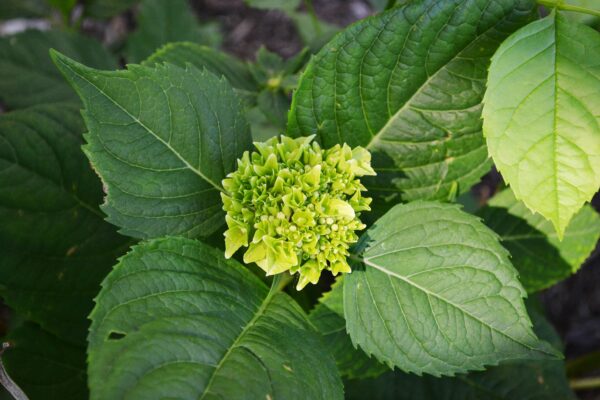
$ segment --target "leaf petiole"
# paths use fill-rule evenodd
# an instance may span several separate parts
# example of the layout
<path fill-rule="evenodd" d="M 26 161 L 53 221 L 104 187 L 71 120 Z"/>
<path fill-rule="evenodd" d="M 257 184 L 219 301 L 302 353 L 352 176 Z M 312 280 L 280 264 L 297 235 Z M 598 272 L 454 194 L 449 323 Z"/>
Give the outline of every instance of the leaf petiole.
<path fill-rule="evenodd" d="M 293 276 L 291 274 L 287 273 L 281 273 L 274 276 L 270 290 L 269 295 L 271 296 L 281 291 L 293 280 Z"/>
<path fill-rule="evenodd" d="M 597 351 L 590 353 L 566 362 L 566 366 L 567 376 L 571 377 L 575 377 L 580 375 L 586 372 L 592 371 L 600 367 L 600 351 Z"/>
<path fill-rule="evenodd" d="M 588 8 L 565 3 L 564 0 L 537 0 L 537 4 L 552 8 L 556 8 L 560 10 L 566 11 L 570 11 L 582 13 L 598 17 L 600 17 L 600 10 L 596 10 Z"/>
<path fill-rule="evenodd" d="M 592 377 L 588 378 L 573 379 L 569 381 L 570 387 L 574 390 L 587 390 L 600 388 L 600 377 Z"/>

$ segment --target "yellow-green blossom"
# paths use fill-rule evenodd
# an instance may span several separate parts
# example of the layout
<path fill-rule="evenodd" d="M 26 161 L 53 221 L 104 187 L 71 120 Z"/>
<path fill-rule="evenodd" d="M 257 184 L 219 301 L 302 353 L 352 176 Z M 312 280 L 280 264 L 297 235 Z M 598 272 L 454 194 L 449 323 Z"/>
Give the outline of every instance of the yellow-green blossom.
<path fill-rule="evenodd" d="M 358 240 L 357 231 L 366 228 L 359 218 L 362 211 L 369 210 L 370 198 L 363 197 L 361 192 L 366 190 L 357 177 L 376 174 L 370 165 L 370 153 L 362 147 L 351 149 L 346 143 L 323 151 L 317 142 L 312 142 L 313 136 L 294 139 L 282 136 L 273 138 L 263 143 L 255 143 L 258 152 L 245 152 L 238 162 L 238 169 L 223 180 L 223 186 L 228 194 L 222 194 L 228 229 L 225 233 L 226 257 L 231 257 L 240 247 L 248 247 L 243 258 L 246 263 L 256 262 L 269 276 L 287 271 L 300 274 L 297 289 L 301 289 L 309 282 L 316 284 L 323 269 L 328 269 L 335 275 L 352 271 L 346 259 L 349 246 Z"/>

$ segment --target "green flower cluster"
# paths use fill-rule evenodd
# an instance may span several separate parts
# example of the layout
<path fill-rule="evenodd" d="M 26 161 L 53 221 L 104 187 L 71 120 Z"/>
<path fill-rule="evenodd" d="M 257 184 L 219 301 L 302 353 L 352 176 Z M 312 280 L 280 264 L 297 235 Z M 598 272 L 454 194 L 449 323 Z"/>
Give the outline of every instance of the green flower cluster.
<path fill-rule="evenodd" d="M 361 211 L 370 210 L 371 199 L 362 196 L 361 192 L 366 190 L 357 178 L 366 175 L 376 175 L 370 164 L 371 155 L 366 149 L 359 147 L 352 149 L 346 144 L 324 150 L 313 140 L 314 136 L 293 139 L 283 136 L 273 138 L 263 143 L 254 143 L 259 152 L 245 152 L 238 162 L 238 169 L 223 180 L 223 186 L 228 194 L 222 194 L 228 229 L 225 233 L 226 257 L 230 257 L 242 246 L 249 247 L 244 255 L 244 263 L 254 262 L 270 275 L 289 271 L 300 275 L 296 289 L 301 290 L 309 282 L 316 284 L 323 269 L 328 269 L 335 275 L 352 271 L 346 260 L 349 246 L 359 240 L 356 231 L 366 228 L 359 218 Z"/>

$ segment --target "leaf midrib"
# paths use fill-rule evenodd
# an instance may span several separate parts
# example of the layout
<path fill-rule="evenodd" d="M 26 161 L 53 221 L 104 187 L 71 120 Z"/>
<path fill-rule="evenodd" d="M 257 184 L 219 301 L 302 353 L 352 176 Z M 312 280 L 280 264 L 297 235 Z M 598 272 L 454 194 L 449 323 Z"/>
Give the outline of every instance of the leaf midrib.
<path fill-rule="evenodd" d="M 367 149 L 371 149 L 373 145 L 379 141 L 379 137 L 385 133 L 394 122 L 398 119 L 402 112 L 407 109 L 411 108 L 413 99 L 420 94 L 422 90 L 430 84 L 432 80 L 436 78 L 442 71 L 444 71 L 449 64 L 459 58 L 464 51 L 475 42 L 490 31 L 496 28 L 499 22 L 504 20 L 506 17 L 505 15 L 500 21 L 476 36 L 453 56 L 450 60 L 429 76 L 427 78 L 414 92 L 411 96 L 388 120 L 385 124 L 376 134 L 372 136 L 369 142 L 366 146 Z M 412 25 L 411 29 L 418 24 L 416 23 Z M 464 0 L 460 5 L 464 5 Z M 391 81 L 391 75 L 390 77 L 390 83 Z"/>
<path fill-rule="evenodd" d="M 491 330 L 530 350 L 552 355 L 552 354 L 519 341 L 504 332 L 501 331 L 484 321 L 474 315 L 453 302 L 431 291 L 424 287 L 419 285 L 411 280 L 389 270 L 384 267 L 369 261 L 369 258 L 362 258 L 362 260 L 365 264 L 378 270 L 389 276 L 393 276 L 401 280 L 428 295 L 434 297 L 443 302 L 459 310 L 473 319 L 477 321 Z"/>
<path fill-rule="evenodd" d="M 199 400 L 203 400 L 210 391 L 211 386 L 220 369 L 224 364 L 234 349 L 241 347 L 240 343 L 249 330 L 253 327 L 258 319 L 263 316 L 268 306 L 277 293 L 269 291 L 254 315 L 246 325 L 245 325 L 240 333 L 228 349 L 219 362 L 212 373 L 208 382 Z"/>
<path fill-rule="evenodd" d="M 92 86 L 107 99 L 124 112 L 131 119 L 142 127 L 176 156 L 188 168 L 220 192 L 226 193 L 222 187 L 211 180 L 198 169 L 194 167 L 173 148 L 169 143 L 165 141 L 156 133 L 141 121 L 95 84 L 89 80 L 84 76 L 76 71 L 69 65 L 63 62 L 63 65 L 71 71 L 75 75 L 79 77 Z"/>

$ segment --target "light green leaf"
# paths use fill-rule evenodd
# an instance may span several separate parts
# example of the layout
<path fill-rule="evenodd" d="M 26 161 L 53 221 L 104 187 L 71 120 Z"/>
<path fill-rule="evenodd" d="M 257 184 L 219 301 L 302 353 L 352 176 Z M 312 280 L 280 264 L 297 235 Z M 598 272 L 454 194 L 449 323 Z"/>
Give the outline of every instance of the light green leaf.
<path fill-rule="evenodd" d="M 561 238 L 573 215 L 587 202 L 600 187 L 600 115 L 597 111 L 600 107 L 600 34 L 587 26 L 570 22 L 559 14 L 554 14 L 530 24 L 517 32 L 502 44 L 492 61 L 483 111 L 484 129 L 490 154 L 504 178 L 510 185 L 516 197 L 524 202 L 528 208 L 550 220 Z"/>
<path fill-rule="evenodd" d="M 48 54 L 48 49 L 53 48 L 77 60 L 93 67 L 110 69 L 116 68 L 116 60 L 97 41 L 72 33 L 53 31 L 44 32 L 31 30 L 17 35 L 4 38 L 0 38 L 0 100 L 10 109 L 21 108 L 39 104 L 66 101 L 79 103 L 76 95 L 62 77 L 53 64 Z"/>
<path fill-rule="evenodd" d="M 154 399 L 172 397 L 175 392 L 178 398 L 218 399 L 341 399 L 343 395 L 341 383 L 333 360 L 299 306 L 283 292 L 271 291 L 245 268 L 233 260 L 225 260 L 221 251 L 192 240 L 180 238 L 158 239 L 138 246 L 124 257 L 105 281 L 92 316 L 92 325 L 89 341 L 89 370 L 92 399 L 122 398 L 126 395 L 128 399 Z"/>
<path fill-rule="evenodd" d="M 436 378 L 428 376 L 419 377 L 399 371 L 385 374 L 378 378 L 358 381 L 354 380 L 345 382 L 347 399 L 398 400 L 485 400 L 489 399 L 506 400 L 572 400 L 576 398 L 570 388 L 566 378 L 564 362 L 560 360 L 536 360 L 534 361 L 509 361 L 481 372 L 476 372 L 451 378 Z M 532 305 L 528 304 L 528 309 L 531 315 L 535 332 L 543 339 L 553 343 L 558 336 L 550 324 Z"/>
<path fill-rule="evenodd" d="M 138 63 L 150 56 L 156 49 L 170 42 L 187 41 L 210 45 L 219 45 L 222 40 L 218 31 L 211 32 L 200 26 L 187 0 L 143 0 L 140 7 L 137 30 L 128 38 L 126 51 L 129 62 Z"/>
<path fill-rule="evenodd" d="M 352 146 L 366 146 L 373 154 L 373 165 L 379 176 L 364 180 L 370 194 L 394 200 L 433 199 L 446 199 L 456 188 L 463 193 L 490 169 L 490 163 L 481 130 L 481 106 L 489 60 L 498 46 L 507 36 L 530 20 L 535 9 L 535 2 L 530 0 L 415 0 L 352 25 L 337 36 L 318 53 L 302 76 L 293 100 L 288 122 L 288 134 L 296 136 L 316 134 L 326 147 L 345 142 Z"/>
<path fill-rule="evenodd" d="M 519 272 L 521 282 L 529 293 L 535 292 L 551 286 L 576 272 L 594 249 L 600 236 L 600 217 L 591 206 L 586 205 L 576 214 L 571 223 L 567 228 L 562 242 L 558 240 L 557 235 L 550 222 L 539 215 L 531 213 L 522 202 L 516 200 L 511 190 L 507 189 L 492 198 L 490 206 L 480 210 L 479 215 L 483 217 L 487 225 L 500 235 L 503 244 L 511 254 L 513 263 Z"/>
<path fill-rule="evenodd" d="M 309 313 L 309 318 L 311 322 L 321 334 L 325 342 L 326 346 L 334 356 L 338 369 L 343 377 L 353 379 L 362 379 L 378 376 L 390 370 L 387 366 L 378 362 L 374 357 L 369 357 L 361 350 L 354 347 L 349 336 L 346 332 L 346 325 L 343 312 L 343 281 L 340 276 L 332 287 L 331 291 L 327 292 L 320 300 L 320 303 Z"/>
<path fill-rule="evenodd" d="M 142 65 L 151 66 L 165 62 L 185 68 L 186 64 L 190 64 L 201 70 L 204 68 L 218 76 L 224 76 L 234 88 L 243 91 L 256 92 L 258 89 L 253 77 L 249 70 L 248 66 L 244 63 L 226 53 L 204 46 L 188 42 L 181 42 L 179 43 L 171 43 L 163 46 L 142 63 Z"/>
<path fill-rule="evenodd" d="M 31 400 L 84 400 L 89 398 L 86 380 L 86 357 L 84 345 L 76 346 L 44 331 L 37 325 L 27 322 L 11 331 L 9 335 L 2 339 L 10 342 L 10 348 L 6 350 L 2 356 L 3 361 L 9 374 Z"/>
<path fill-rule="evenodd" d="M 556 352 L 547 343 L 539 341 L 531 330 L 531 324 L 523 303 L 524 291 L 508 258 L 508 252 L 498 244 L 497 236 L 476 218 L 463 212 L 456 206 L 430 202 L 414 202 L 406 205 L 395 206 L 370 229 L 361 240 L 362 253 L 358 256 L 365 268 L 353 267 L 354 271 L 344 279 L 344 309 L 348 331 L 354 343 L 383 362 L 417 374 L 450 375 L 471 370 L 479 370 L 504 360 L 522 358 L 545 358 L 555 356 Z"/>
<path fill-rule="evenodd" d="M 220 79 L 208 71 L 200 71 L 191 65 L 184 69 L 168 64 L 149 67 L 130 65 L 128 70 L 111 72 L 94 70 L 77 63 L 58 53 L 53 53 L 56 64 L 81 96 L 85 106 L 84 117 L 89 133 L 85 136 L 88 143 L 84 149 L 104 183 L 108 195 L 102 209 L 108 214 L 108 221 L 120 227 L 123 234 L 142 238 L 159 237 L 165 235 L 184 235 L 190 237 L 207 237 L 224 223 L 220 194 L 223 190 L 221 180 L 236 167 L 236 159 L 251 146 L 250 132 L 239 100 L 225 79 Z"/>
<path fill-rule="evenodd" d="M 101 184 L 81 151 L 83 124 L 76 105 L 57 104 L 36 107 L 4 114 L 0 118 L 0 226 L 0 297 L 23 318 L 37 322 L 46 330 L 72 343 L 84 343 L 89 323 L 86 318 L 92 307 L 92 299 L 99 290 L 99 284 L 119 256 L 124 253 L 129 243 L 128 239 L 117 234 L 114 227 L 104 221 L 104 216 L 97 207 L 102 198 Z"/>
<path fill-rule="evenodd" d="M 577 22 L 584 23 L 591 26 L 597 21 L 600 14 L 600 6 L 597 0 L 538 0 L 538 4 L 545 6 L 549 10 L 556 8 L 560 9 L 561 14 L 562 14 L 570 20 Z"/>

